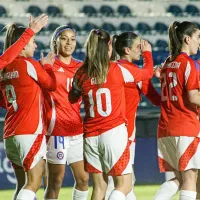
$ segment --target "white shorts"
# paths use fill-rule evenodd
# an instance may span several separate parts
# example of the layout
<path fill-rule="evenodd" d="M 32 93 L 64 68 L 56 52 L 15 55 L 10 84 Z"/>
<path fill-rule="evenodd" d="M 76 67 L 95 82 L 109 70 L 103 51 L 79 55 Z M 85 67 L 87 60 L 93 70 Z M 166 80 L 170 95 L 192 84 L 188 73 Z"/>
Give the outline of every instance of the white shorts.
<path fill-rule="evenodd" d="M 161 172 L 172 171 L 185 171 L 189 169 L 200 169 L 200 148 L 199 141 L 200 143 L 200 138 L 194 137 L 181 136 L 179 137 L 169 137 L 159 138 L 158 141 L 158 159 L 159 167 Z"/>
<path fill-rule="evenodd" d="M 45 135 L 39 134 L 40 135 L 27 134 L 25 135 L 18 135 L 10 137 L 4 139 L 4 146 L 7 157 L 11 162 L 13 166 L 21 166 L 23 167 L 25 171 L 27 171 L 31 169 L 42 159 L 46 156 L 46 139 Z"/>
<path fill-rule="evenodd" d="M 47 143 L 47 160 L 49 163 L 56 164 L 66 164 L 66 161 L 68 165 L 69 164 L 84 160 L 83 159 L 83 134 L 79 134 L 81 135 L 73 136 L 50 136 L 50 137 Z"/>
<path fill-rule="evenodd" d="M 136 144 L 135 141 L 132 141 L 128 140 L 131 142 L 130 145 L 130 150 L 131 160 L 132 166 L 134 164 L 135 154 L 135 148 Z"/>
<path fill-rule="evenodd" d="M 86 170 L 90 173 L 105 173 L 112 176 L 120 176 L 120 175 L 132 173 L 132 165 L 130 155 L 130 144 L 128 140 L 128 136 L 127 129 L 124 123 L 98 136 L 91 137 L 85 138 L 84 149 L 84 154 L 86 161 Z"/>

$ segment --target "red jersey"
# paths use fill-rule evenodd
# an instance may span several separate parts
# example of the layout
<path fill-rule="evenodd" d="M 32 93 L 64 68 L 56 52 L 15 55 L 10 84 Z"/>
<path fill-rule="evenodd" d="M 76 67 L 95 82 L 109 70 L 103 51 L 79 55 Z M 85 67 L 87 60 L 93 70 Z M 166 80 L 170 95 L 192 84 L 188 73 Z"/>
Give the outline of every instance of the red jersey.
<path fill-rule="evenodd" d="M 68 65 L 62 62 L 57 58 L 52 69 L 56 77 L 57 83 L 57 87 L 55 91 L 47 93 L 48 92 L 44 91 L 45 101 L 45 108 L 47 124 L 48 130 L 46 135 L 67 136 L 71 136 L 78 135 L 83 133 L 83 127 L 82 120 L 80 114 L 80 108 L 81 100 L 75 104 L 71 104 L 68 99 L 68 95 L 72 85 L 73 77 L 77 69 L 82 65 L 82 61 L 77 60 L 72 57 L 70 64 Z"/>
<path fill-rule="evenodd" d="M 192 59 L 185 53 L 182 53 L 176 57 L 174 61 L 171 62 L 167 59 L 161 71 L 161 115 L 159 120 L 158 131 L 158 137 L 177 136 L 188 136 L 197 137 L 199 133 L 200 128 L 199 124 L 197 106 L 191 104 L 188 98 L 188 91 L 192 90 L 199 89 L 199 80 L 198 69 L 199 67 L 197 62 Z"/>
<path fill-rule="evenodd" d="M 5 53 L 0 56 L 0 69 L 2 69 L 13 61 L 21 52 L 25 46 L 26 45 L 27 45 L 30 39 L 34 34 L 35 33 L 31 30 L 33 29 L 27 28 L 18 40 L 4 52 Z"/>
<path fill-rule="evenodd" d="M 135 122 L 138 105 L 141 99 L 141 93 L 143 93 L 152 103 L 153 104 L 160 107 L 161 97 L 153 86 L 150 80 L 145 80 L 137 83 L 129 83 L 125 84 L 125 91 L 126 111 L 127 127 L 130 140 L 135 138 Z M 117 61 L 121 64 L 131 65 L 134 68 L 138 68 L 138 66 L 126 60 L 122 59 L 121 59 Z"/>
<path fill-rule="evenodd" d="M 31 58 L 18 57 L 10 64 L 5 68 L 3 73 L 1 77 L 1 87 L 6 104 L 7 113 L 5 119 L 4 134 L 4 138 L 6 138 L 14 135 L 31 134 L 42 134 L 46 132 L 43 125 L 42 114 L 43 96 L 41 90 L 41 86 L 49 90 L 55 90 L 56 86 L 56 82 L 55 77 L 51 69 L 51 65 L 45 65 L 46 72 L 39 63 Z"/>
<path fill-rule="evenodd" d="M 73 89 L 71 93 L 72 94 L 76 92 L 75 85 L 77 81 L 81 84 L 81 89 L 86 115 L 84 121 L 84 136 L 87 137 L 99 135 L 121 124 L 126 122 L 125 111 L 124 85 L 127 82 L 137 82 L 151 78 L 153 75 L 153 65 L 152 54 L 149 52 L 144 52 L 142 57 L 145 57 L 145 67 L 142 69 L 133 67 L 129 65 L 121 64 L 123 63 L 111 62 L 110 65 L 109 70 L 105 81 L 100 88 L 95 78 L 91 78 L 87 79 L 83 69 L 81 67 L 76 74 L 73 85 Z"/>

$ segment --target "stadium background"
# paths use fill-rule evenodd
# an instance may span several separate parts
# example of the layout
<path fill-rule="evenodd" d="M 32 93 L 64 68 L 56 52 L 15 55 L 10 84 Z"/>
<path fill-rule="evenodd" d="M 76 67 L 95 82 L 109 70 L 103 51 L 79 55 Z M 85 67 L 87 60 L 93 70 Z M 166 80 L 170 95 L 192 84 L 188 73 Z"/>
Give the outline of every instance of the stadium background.
<path fill-rule="evenodd" d="M 199 21 L 200 9 L 200 1 L 182 0 L 177 1 L 169 0 L 147 0 L 145 1 L 135 0 L 63 0 L 0 0 L 0 34 L 0 55 L 3 49 L 4 32 L 3 27 L 8 23 L 14 22 L 18 24 L 27 26 L 28 23 L 29 13 L 36 16 L 44 12 L 48 13 L 49 17 L 49 24 L 36 37 L 36 41 L 38 48 L 34 56 L 38 60 L 40 56 L 40 52 L 47 53 L 49 50 L 49 44 L 50 36 L 57 26 L 65 24 L 70 24 L 77 32 L 77 46 L 73 57 L 84 60 L 84 43 L 90 30 L 94 28 L 101 28 L 106 30 L 112 34 L 117 34 L 123 31 L 133 31 L 139 34 L 141 38 L 147 39 L 152 44 L 153 50 L 154 65 L 160 65 L 168 55 L 167 39 L 167 30 L 170 23 L 174 21 L 183 21 L 185 20 L 195 22 L 200 27 Z M 137 139 L 135 165 L 135 171 L 137 180 L 137 184 L 157 184 L 161 183 L 166 179 L 165 174 L 160 174 L 158 169 L 157 160 L 157 151 L 156 138 L 157 124 L 160 111 L 158 107 L 154 107 L 145 97 L 142 97 L 138 109 L 136 125 L 137 129 L 136 133 Z M 4 154 L 2 141 L 4 118 L 6 111 L 0 108 L 0 177 L 0 190 L 5 189 L 14 188 L 15 184 L 15 180 L 12 169 Z M 67 170 L 63 186 L 73 186 L 73 179 L 70 171 L 67 167 Z M 152 83 L 160 93 L 160 81 L 153 77 Z M 142 59 L 136 63 L 142 66 Z M 193 57 L 198 60 L 199 54 Z M 83 115 L 83 108 L 81 112 Z"/>

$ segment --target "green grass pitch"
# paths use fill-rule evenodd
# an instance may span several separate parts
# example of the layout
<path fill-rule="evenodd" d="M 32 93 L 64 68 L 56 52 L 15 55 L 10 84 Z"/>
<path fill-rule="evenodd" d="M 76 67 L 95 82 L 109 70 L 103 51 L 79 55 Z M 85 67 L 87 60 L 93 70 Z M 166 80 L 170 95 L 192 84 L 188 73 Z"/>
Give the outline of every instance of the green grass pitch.
<path fill-rule="evenodd" d="M 159 186 L 160 185 L 149 185 L 143 186 L 144 185 L 140 186 L 135 186 L 135 191 L 137 199 L 138 200 L 152 200 L 154 195 L 155 195 L 157 190 L 158 190 Z M 65 187 L 65 188 L 61 188 L 60 194 L 59 196 L 59 200 L 71 200 L 72 187 Z M 3 200 L 10 200 L 12 199 L 12 195 L 14 191 L 15 190 L 1 190 L 0 193 L 0 199 Z M 40 189 L 37 193 L 38 200 L 43 200 L 44 190 L 42 189 Z M 178 200 L 178 194 L 171 200 Z M 92 188 L 90 188 L 90 192 L 88 200 L 90 199 L 91 195 Z"/>

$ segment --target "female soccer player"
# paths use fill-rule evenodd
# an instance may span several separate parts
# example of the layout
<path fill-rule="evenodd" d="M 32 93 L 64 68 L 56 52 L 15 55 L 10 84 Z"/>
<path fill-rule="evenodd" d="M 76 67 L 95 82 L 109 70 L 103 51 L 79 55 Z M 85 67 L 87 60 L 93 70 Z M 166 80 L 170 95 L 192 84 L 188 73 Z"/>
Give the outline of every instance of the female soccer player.
<path fill-rule="evenodd" d="M 43 27 L 47 24 L 48 20 L 48 16 L 44 14 L 43 14 L 41 15 L 35 19 L 33 19 L 32 15 L 30 18 L 29 24 L 29 28 L 26 29 L 19 39 L 4 52 L 0 57 L 0 69 L 2 69 L 13 61 L 20 53 L 27 44 L 31 38 L 34 34 L 39 32 L 42 28 Z"/>
<path fill-rule="evenodd" d="M 176 177 L 164 183 L 154 198 L 154 200 L 169 200 L 177 191 L 180 186 L 180 200 L 196 199 L 196 192 L 197 172 L 200 167 L 200 162 L 199 158 L 200 154 L 199 139 L 199 123 L 197 106 L 200 106 L 199 81 L 199 72 L 198 74 L 199 67 L 198 63 L 189 57 L 189 56 L 197 53 L 200 43 L 200 32 L 197 26 L 190 22 L 185 21 L 181 23 L 174 21 L 169 28 L 169 45 L 170 55 L 166 60 L 161 70 L 161 114 L 158 127 L 158 160 L 161 173 L 162 172 L 173 171 Z"/>
<path fill-rule="evenodd" d="M 115 190 L 110 194 L 109 200 L 124 200 L 126 195 L 132 190 L 132 170 L 127 130 L 125 124 L 125 109 L 124 86 L 125 82 L 137 82 L 151 78 L 153 74 L 153 64 L 150 44 L 146 41 L 142 41 L 142 45 L 146 59 L 146 63 L 145 68 L 141 69 L 115 62 L 110 62 L 110 58 L 112 51 L 111 39 L 109 34 L 102 30 L 97 29 L 91 31 L 86 44 L 86 56 L 85 61 L 76 73 L 73 82 L 73 86 L 69 96 L 70 102 L 75 103 L 81 95 L 83 98 L 86 115 L 84 121 L 84 154 L 86 161 L 86 168 L 88 172 L 92 174 L 93 186 L 92 200 L 102 200 L 105 196 L 107 185 L 107 175 L 113 176 L 115 184 Z"/>
<path fill-rule="evenodd" d="M 75 60 L 72 56 L 76 46 L 76 34 L 74 29 L 69 26 L 63 25 L 56 29 L 51 39 L 51 50 L 57 55 L 52 70 L 54 71 L 57 81 L 57 87 L 55 91 L 48 93 L 44 92 L 45 96 L 45 105 L 48 128 L 47 137 L 48 142 L 47 145 L 48 178 L 48 185 L 46 190 L 45 199 L 58 199 L 59 192 L 63 181 L 66 167 L 66 162 L 68 163 L 72 171 L 75 181 L 72 197 L 73 200 L 87 200 L 88 192 L 88 181 L 89 177 L 87 172 L 84 170 L 83 151 L 83 126 L 80 114 L 80 108 L 81 100 L 72 105 L 68 100 L 68 96 L 75 72 L 83 63 L 79 60 Z"/>
<path fill-rule="evenodd" d="M 1 75 L 1 87 L 6 105 L 7 113 L 5 118 L 4 137 L 4 143 L 6 154 L 13 166 L 17 179 L 21 178 L 19 172 L 26 172 L 26 183 L 15 198 L 21 200 L 29 199 L 33 200 L 36 192 L 39 188 L 41 184 L 42 177 L 44 166 L 44 162 L 43 158 L 46 153 L 46 142 L 44 134 L 46 133 L 42 114 L 43 98 L 41 87 L 51 90 L 55 90 L 56 86 L 55 76 L 50 68 L 54 61 L 54 54 L 49 54 L 46 59 L 42 60 L 44 66 L 43 67 L 36 61 L 32 57 L 37 46 L 34 41 L 34 35 L 23 49 L 17 58 L 3 69 Z M 7 28 L 4 46 L 5 50 L 11 46 L 23 33 L 26 29 L 22 27 L 17 27 L 14 23 Z"/>
<path fill-rule="evenodd" d="M 153 86 L 150 80 L 144 80 L 146 81 L 141 81 L 137 83 L 129 83 L 125 84 L 125 89 L 124 87 L 125 94 L 126 106 L 126 110 L 127 126 L 129 139 L 131 144 L 130 147 L 131 154 L 132 164 L 134 164 L 135 149 L 135 137 L 136 129 L 135 124 L 137 108 L 139 103 L 141 99 L 141 92 L 155 105 L 159 106 L 161 98 Z M 141 47 L 141 40 L 138 35 L 132 32 L 125 32 L 121 34 L 113 36 L 113 51 L 111 59 L 116 60 L 120 64 L 131 65 L 134 69 L 139 67 L 132 62 L 140 59 L 141 53 L 143 54 L 144 50 Z M 106 195 L 107 197 L 114 188 L 113 180 L 109 178 L 108 187 Z M 135 196 L 132 190 L 126 197 L 126 200 L 133 200 L 137 198 Z M 143 60 L 144 59 L 144 64 L 148 64 L 145 61 L 146 57 L 144 52 Z M 135 182 L 135 180 L 133 177 L 133 186 Z"/>

